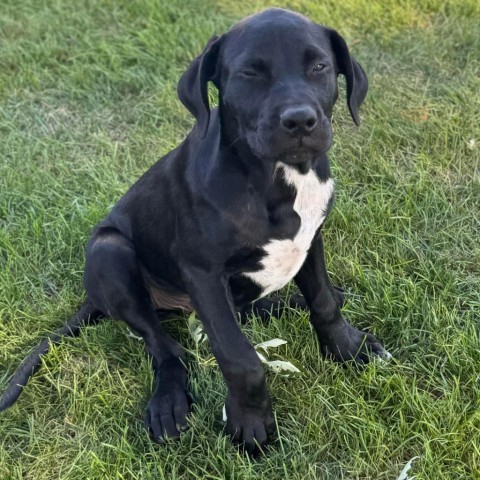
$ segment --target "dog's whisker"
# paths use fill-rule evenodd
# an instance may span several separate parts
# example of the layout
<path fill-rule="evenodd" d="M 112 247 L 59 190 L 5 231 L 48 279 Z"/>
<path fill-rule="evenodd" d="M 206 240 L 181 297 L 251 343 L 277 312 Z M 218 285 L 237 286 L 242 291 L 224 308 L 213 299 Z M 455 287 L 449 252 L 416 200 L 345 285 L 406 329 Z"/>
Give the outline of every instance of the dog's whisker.
<path fill-rule="evenodd" d="M 227 148 L 231 148 L 235 143 L 239 141 L 242 137 L 241 135 L 238 135 L 228 146 Z"/>

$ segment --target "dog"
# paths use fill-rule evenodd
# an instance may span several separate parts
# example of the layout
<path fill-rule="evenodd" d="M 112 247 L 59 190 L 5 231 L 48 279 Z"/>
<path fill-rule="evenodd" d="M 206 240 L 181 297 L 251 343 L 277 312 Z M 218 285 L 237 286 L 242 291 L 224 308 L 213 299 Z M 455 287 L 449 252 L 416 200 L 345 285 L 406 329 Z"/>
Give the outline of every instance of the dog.
<path fill-rule="evenodd" d="M 190 405 L 183 349 L 158 322 L 157 311 L 197 311 L 228 388 L 226 432 L 250 454 L 265 446 L 274 434 L 274 419 L 263 364 L 241 330 L 237 314 L 246 317 L 249 313 L 264 314 L 280 306 L 279 299 L 266 297 L 294 279 L 303 297 L 297 297 L 298 305 L 306 304 L 323 354 L 339 362 L 367 363 L 372 356 L 388 358 L 389 354 L 372 334 L 362 332 L 347 323 L 341 315 L 342 295 L 331 283 L 326 269 L 321 228 L 333 204 L 334 190 L 327 153 L 332 143 L 332 110 L 338 96 L 337 76 L 345 75 L 347 103 L 353 121 L 359 125 L 359 109 L 369 88 L 365 72 L 349 52 L 346 42 L 336 31 L 313 22 L 299 14 L 275 7 L 243 19 L 222 36 L 210 38 L 202 54 L 195 58 L 178 82 L 178 98 L 197 120 L 184 142 L 153 165 L 114 206 L 110 214 L 95 227 L 87 246 L 84 282 L 87 298 L 77 314 L 59 330 L 39 344 L 16 371 L 0 402 L 0 412 L 14 403 L 51 343 L 58 342 L 62 336 L 77 336 L 83 325 L 92 324 L 107 316 L 120 319 L 141 335 L 153 360 L 155 387 L 146 411 L 146 426 L 153 440 L 161 442 L 167 437 L 177 438 L 186 427 Z M 219 107 L 210 110 L 207 87 L 211 81 L 218 90 Z"/>

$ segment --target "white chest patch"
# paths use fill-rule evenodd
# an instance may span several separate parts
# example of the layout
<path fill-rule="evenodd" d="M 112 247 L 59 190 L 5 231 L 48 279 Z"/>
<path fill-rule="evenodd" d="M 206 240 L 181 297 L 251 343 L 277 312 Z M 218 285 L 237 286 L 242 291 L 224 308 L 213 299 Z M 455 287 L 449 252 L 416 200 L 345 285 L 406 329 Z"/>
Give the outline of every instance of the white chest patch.
<path fill-rule="evenodd" d="M 267 255 L 262 259 L 262 269 L 258 271 L 244 274 L 263 288 L 262 296 L 266 295 L 285 286 L 297 273 L 303 264 L 316 232 L 325 219 L 327 207 L 334 190 L 334 183 L 331 178 L 326 181 L 321 181 L 312 169 L 306 174 L 302 174 L 295 168 L 279 163 L 276 169 L 283 169 L 284 177 L 287 184 L 293 186 L 296 191 L 296 195 L 293 207 L 294 211 L 299 215 L 301 223 L 298 231 L 293 239 L 272 239 L 263 247 Z"/>

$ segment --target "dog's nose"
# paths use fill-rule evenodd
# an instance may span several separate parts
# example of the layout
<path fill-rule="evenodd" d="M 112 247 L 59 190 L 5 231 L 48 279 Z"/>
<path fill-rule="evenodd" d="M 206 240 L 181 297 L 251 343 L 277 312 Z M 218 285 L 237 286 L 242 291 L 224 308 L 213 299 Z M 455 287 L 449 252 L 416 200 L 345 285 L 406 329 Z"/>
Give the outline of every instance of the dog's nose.
<path fill-rule="evenodd" d="M 299 106 L 291 106 L 286 108 L 280 115 L 280 122 L 282 127 L 289 133 L 295 135 L 305 135 L 310 133 L 314 129 L 317 124 L 317 115 L 314 109 L 306 105 L 301 105 Z"/>

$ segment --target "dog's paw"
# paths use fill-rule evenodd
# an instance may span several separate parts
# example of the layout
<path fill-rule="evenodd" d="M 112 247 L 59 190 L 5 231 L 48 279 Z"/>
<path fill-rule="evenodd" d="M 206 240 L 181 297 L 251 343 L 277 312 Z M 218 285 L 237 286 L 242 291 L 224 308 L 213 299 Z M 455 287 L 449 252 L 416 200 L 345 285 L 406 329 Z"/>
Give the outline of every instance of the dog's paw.
<path fill-rule="evenodd" d="M 327 357 L 331 358 L 335 361 L 340 362 L 354 361 L 359 364 L 367 364 L 372 358 L 377 357 L 386 360 L 391 359 L 391 355 L 376 338 L 374 335 L 358 330 L 349 324 L 342 318 L 339 322 L 325 331 L 319 332 L 318 336 L 323 354 Z"/>
<path fill-rule="evenodd" d="M 168 392 L 159 392 L 152 397 L 147 406 L 145 418 L 145 424 L 151 438 L 158 443 L 164 443 L 169 439 L 177 439 L 182 431 L 187 430 L 187 416 L 190 410 L 191 400 L 188 394 L 181 389 L 174 389 Z"/>
<path fill-rule="evenodd" d="M 275 431 L 275 421 L 269 400 L 264 408 L 258 407 L 254 408 L 250 407 L 246 408 L 239 400 L 232 396 L 228 396 L 226 403 L 226 411 L 227 421 L 225 429 L 227 434 L 231 436 L 233 442 L 249 455 L 255 456 L 262 452 L 267 443 L 274 437 Z"/>

